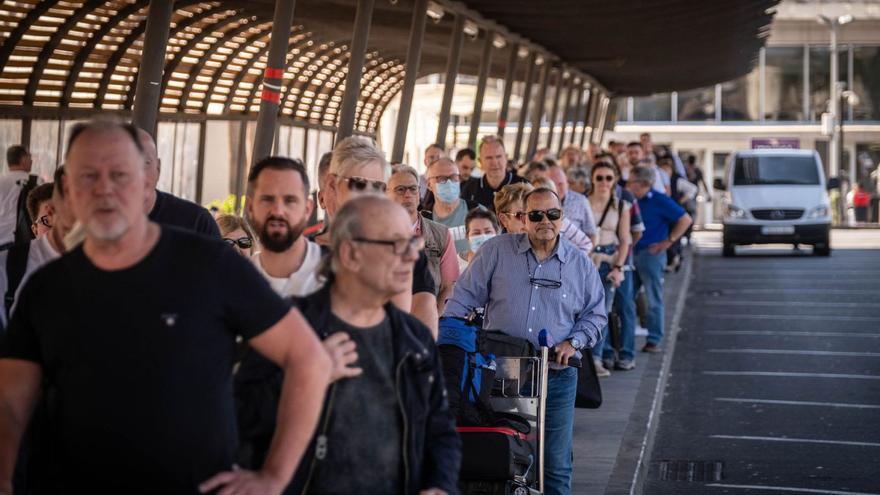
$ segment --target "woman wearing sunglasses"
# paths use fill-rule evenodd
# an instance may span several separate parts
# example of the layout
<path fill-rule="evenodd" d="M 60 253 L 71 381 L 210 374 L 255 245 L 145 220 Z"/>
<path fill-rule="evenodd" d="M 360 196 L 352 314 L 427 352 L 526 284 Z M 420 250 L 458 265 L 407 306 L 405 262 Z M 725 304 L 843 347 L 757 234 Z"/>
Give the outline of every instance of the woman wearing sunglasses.
<path fill-rule="evenodd" d="M 606 311 L 610 313 L 613 303 L 615 289 L 619 287 L 624 279 L 623 267 L 626 261 L 632 241 L 630 230 L 630 206 L 614 194 L 615 187 L 618 178 L 615 166 L 601 161 L 594 164 L 591 173 L 592 191 L 588 198 L 594 215 L 597 220 L 597 228 L 599 232 L 599 241 L 591 257 L 598 268 L 605 290 Z M 605 345 L 607 326 L 602 332 L 602 338 L 592 350 L 598 376 L 610 376 L 609 368 L 615 367 L 613 350 Z"/>
<path fill-rule="evenodd" d="M 253 236 L 250 230 L 241 217 L 229 214 L 224 214 L 217 217 L 216 221 L 220 230 L 223 241 L 229 244 L 245 257 L 250 258 L 253 252 Z"/>

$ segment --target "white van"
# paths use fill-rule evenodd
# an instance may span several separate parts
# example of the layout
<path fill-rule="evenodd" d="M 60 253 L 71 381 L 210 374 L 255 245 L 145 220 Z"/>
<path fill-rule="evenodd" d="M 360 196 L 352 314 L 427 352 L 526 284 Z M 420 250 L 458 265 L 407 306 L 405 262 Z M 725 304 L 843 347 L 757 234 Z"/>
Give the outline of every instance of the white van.
<path fill-rule="evenodd" d="M 736 245 L 776 243 L 807 244 L 813 245 L 813 253 L 822 256 L 830 255 L 830 228 L 832 220 L 828 189 L 838 187 L 837 178 L 826 180 L 820 156 L 814 151 L 790 149 L 757 149 L 735 152 L 725 168 L 725 180 L 715 179 L 714 189 L 725 191 L 723 198 L 724 213 L 723 220 L 723 256 L 734 256 Z"/>

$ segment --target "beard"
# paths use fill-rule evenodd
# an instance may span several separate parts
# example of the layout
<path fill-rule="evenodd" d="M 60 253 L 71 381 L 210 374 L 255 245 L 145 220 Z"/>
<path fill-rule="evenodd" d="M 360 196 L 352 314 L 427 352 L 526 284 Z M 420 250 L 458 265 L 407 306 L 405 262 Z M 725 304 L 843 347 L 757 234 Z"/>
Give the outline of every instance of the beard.
<path fill-rule="evenodd" d="M 285 219 L 273 216 L 269 216 L 259 229 L 260 242 L 265 249 L 272 252 L 279 253 L 287 251 L 300 237 L 306 226 L 307 219 L 292 227 Z M 281 222 L 285 224 L 286 228 L 285 232 L 270 232 L 268 225 L 272 222 Z"/>

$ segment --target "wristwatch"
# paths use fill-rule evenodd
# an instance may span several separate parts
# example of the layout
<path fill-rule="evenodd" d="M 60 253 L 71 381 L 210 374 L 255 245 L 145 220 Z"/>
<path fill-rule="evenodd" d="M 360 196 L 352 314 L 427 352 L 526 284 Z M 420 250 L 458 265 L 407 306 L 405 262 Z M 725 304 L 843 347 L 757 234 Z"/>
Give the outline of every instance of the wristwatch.
<path fill-rule="evenodd" d="M 572 347 L 576 350 L 580 350 L 584 347 L 584 343 L 583 343 L 576 337 L 574 337 L 570 339 L 570 340 Z"/>
<path fill-rule="evenodd" d="M 612 267 L 617 270 L 622 271 L 623 267 L 622 265 L 617 264 Z"/>

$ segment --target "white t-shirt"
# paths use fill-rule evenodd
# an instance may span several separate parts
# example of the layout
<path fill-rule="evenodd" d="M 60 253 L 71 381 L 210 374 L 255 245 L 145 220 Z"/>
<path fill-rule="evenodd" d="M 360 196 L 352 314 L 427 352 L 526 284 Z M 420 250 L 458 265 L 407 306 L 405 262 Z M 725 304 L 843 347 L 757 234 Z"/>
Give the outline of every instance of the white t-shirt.
<path fill-rule="evenodd" d="M 13 242 L 16 222 L 18 201 L 23 185 L 27 182 L 29 174 L 24 171 L 9 171 L 0 175 L 0 245 Z"/>
<path fill-rule="evenodd" d="M 251 259 L 259 272 L 268 280 L 272 289 L 282 297 L 287 297 L 291 296 L 302 297 L 312 294 L 323 286 L 323 281 L 319 280 L 317 274 L 318 266 L 321 260 L 321 251 L 319 246 L 313 242 L 307 241 L 307 245 L 305 257 L 299 269 L 286 278 L 272 277 L 263 269 L 259 252 L 254 254 Z"/>
<path fill-rule="evenodd" d="M 15 293 L 15 301 L 18 301 L 18 297 L 29 278 L 31 274 L 44 265 L 60 256 L 60 254 L 54 249 L 49 241 L 49 236 L 45 235 L 30 242 L 30 246 L 28 254 L 28 258 L 24 275 Z M 7 265 L 8 250 L 0 251 L 0 300 L 4 300 L 8 286 Z M 0 312 L 0 319 L 5 327 L 7 323 L 5 307 Z M 15 306 L 14 303 L 12 309 L 14 310 Z"/>

